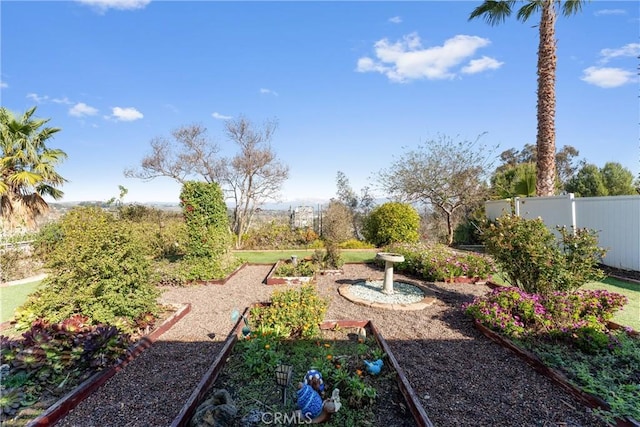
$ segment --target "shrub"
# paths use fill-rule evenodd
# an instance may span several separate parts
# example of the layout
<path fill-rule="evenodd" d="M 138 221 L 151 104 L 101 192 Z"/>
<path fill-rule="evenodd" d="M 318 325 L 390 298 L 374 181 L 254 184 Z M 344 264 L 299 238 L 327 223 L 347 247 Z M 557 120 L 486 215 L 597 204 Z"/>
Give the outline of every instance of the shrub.
<path fill-rule="evenodd" d="M 628 301 L 625 296 L 602 290 L 588 290 L 576 292 L 558 292 L 548 295 L 531 294 L 514 287 L 496 288 L 488 295 L 475 298 L 472 303 L 464 306 L 466 312 L 487 327 L 507 336 L 517 338 L 530 335 L 543 335 L 551 338 L 560 337 L 584 350 L 593 351 L 609 344 L 603 335 L 607 330 L 606 323 L 616 311 L 622 308 Z"/>
<path fill-rule="evenodd" d="M 376 247 L 370 243 L 363 241 L 362 241 L 355 239 L 350 239 L 345 241 L 338 244 L 338 246 L 342 249 L 373 249 Z"/>
<path fill-rule="evenodd" d="M 251 327 L 265 333 L 270 333 L 278 337 L 287 338 L 310 338 L 319 335 L 319 325 L 324 319 L 328 305 L 328 301 L 320 296 L 314 285 L 304 285 L 298 288 L 272 292 L 271 304 L 252 308 L 250 314 L 250 323 Z"/>
<path fill-rule="evenodd" d="M 238 264 L 230 252 L 232 240 L 224 197 L 219 184 L 189 181 L 184 183 L 181 193 L 180 198 L 187 229 L 187 241 L 185 245 L 185 259 L 183 260 L 184 276 L 187 280 L 202 280 L 222 278 Z"/>
<path fill-rule="evenodd" d="M 353 218 L 352 211 L 343 203 L 332 199 L 322 216 L 322 236 L 325 240 L 329 240 L 340 243 L 354 237 Z"/>
<path fill-rule="evenodd" d="M 605 250 L 597 246 L 597 237 L 594 231 L 579 228 L 572 233 L 563 228 L 558 228 L 561 237 L 558 241 L 552 232 L 548 230 L 540 218 L 528 220 L 515 215 L 506 215 L 499 218 L 496 223 L 486 228 L 484 233 L 487 252 L 491 254 L 510 283 L 530 293 L 548 294 L 554 291 L 570 291 L 578 288 L 588 281 L 601 279 L 604 275 L 596 266 L 600 259 L 605 254 Z"/>
<path fill-rule="evenodd" d="M 411 205 L 398 202 L 388 202 L 377 207 L 364 219 L 363 230 L 366 240 L 378 247 L 400 242 L 411 243 L 417 242 L 419 238 L 420 217 L 417 211 Z"/>
<path fill-rule="evenodd" d="M 62 239 L 62 228 L 60 222 L 52 222 L 46 224 L 40 228 L 39 232 L 36 235 L 32 244 L 33 254 L 46 262 L 49 256 Z"/>
<path fill-rule="evenodd" d="M 274 272 L 274 276 L 281 277 L 313 277 L 317 270 L 317 266 L 314 262 L 308 261 L 300 261 L 294 265 L 290 260 L 286 260 L 288 261 L 278 263 L 278 266 Z"/>
<path fill-rule="evenodd" d="M 17 327 L 28 327 L 35 318 L 43 318 L 49 322 L 59 322 L 75 314 L 86 315 L 92 323 L 121 324 L 123 328 L 132 327 L 134 320 L 143 313 L 156 311 L 158 293 L 149 282 L 148 262 L 144 256 L 144 250 L 139 242 L 133 238 L 130 230 L 125 224 L 99 208 L 86 207 L 73 209 L 63 217 L 60 225 L 61 239 L 50 255 L 47 265 L 51 272 L 43 282 L 43 287 L 31 296 L 24 305 L 16 310 Z"/>
<path fill-rule="evenodd" d="M 405 262 L 395 264 L 395 268 L 399 271 L 404 271 L 430 281 L 442 281 L 464 276 L 475 278 L 486 279 L 496 271 L 493 261 L 487 256 L 474 253 L 465 253 L 457 252 L 442 244 L 429 245 L 421 244 L 395 244 L 387 247 L 386 251 L 398 253 L 404 256 Z"/>
<path fill-rule="evenodd" d="M 271 250 L 278 249 L 283 249 L 304 248 L 316 246 L 316 242 L 320 242 L 317 233 L 310 228 L 300 228 L 293 230 L 287 222 L 272 220 L 250 229 L 247 233 L 243 235 L 242 241 L 243 249 L 267 249 Z"/>

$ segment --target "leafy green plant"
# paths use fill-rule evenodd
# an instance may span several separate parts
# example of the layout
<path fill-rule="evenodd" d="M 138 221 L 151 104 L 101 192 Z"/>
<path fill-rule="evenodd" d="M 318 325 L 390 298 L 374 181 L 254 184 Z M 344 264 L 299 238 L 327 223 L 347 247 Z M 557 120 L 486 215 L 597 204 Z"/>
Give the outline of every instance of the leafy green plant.
<path fill-rule="evenodd" d="M 497 271 L 491 258 L 481 254 L 457 252 L 442 244 L 429 245 L 421 244 L 394 244 L 385 248 L 386 251 L 398 253 L 404 256 L 405 261 L 394 266 L 399 271 L 404 271 L 430 281 L 436 281 L 453 280 L 453 278 L 463 276 L 481 279 L 486 279 Z"/>
<path fill-rule="evenodd" d="M 314 285 L 304 285 L 299 288 L 277 291 L 271 295 L 271 304 L 252 308 L 251 312 L 250 321 L 252 328 L 260 328 L 264 331 L 270 331 L 277 336 L 287 338 L 296 338 L 300 337 L 307 338 L 316 336 L 319 332 L 319 324 L 323 321 L 328 305 L 328 301 L 319 295 Z"/>
<path fill-rule="evenodd" d="M 409 204 L 397 202 L 388 202 L 377 207 L 365 218 L 363 226 L 363 232 L 367 241 L 373 244 L 377 247 L 380 247 L 400 242 L 409 243 L 413 243 L 419 240 L 420 217 L 417 211 Z"/>
<path fill-rule="evenodd" d="M 218 184 L 189 181 L 184 183 L 180 196 L 180 204 L 182 208 L 187 230 L 187 239 L 185 246 L 184 275 L 189 280 L 203 280 L 221 278 L 234 268 L 236 264 L 230 252 L 232 241 L 224 196 Z"/>
<path fill-rule="evenodd" d="M 495 260 L 511 285 L 516 286 L 530 293 L 548 294 L 554 291 L 570 291 L 578 288 L 588 281 L 601 279 L 604 275 L 596 266 L 606 251 L 598 246 L 596 232 L 586 229 L 577 229 L 574 233 L 562 228 L 557 229 L 561 236 L 559 240 L 547 228 L 541 219 L 525 219 L 515 215 L 504 215 L 484 230 L 487 251 Z"/>
<path fill-rule="evenodd" d="M 305 260 L 299 261 L 295 264 L 291 260 L 287 260 L 279 263 L 278 266 L 274 272 L 274 276 L 279 277 L 313 277 L 316 273 L 318 269 L 318 265 L 314 262 Z"/>
<path fill-rule="evenodd" d="M 49 256 L 47 266 L 51 272 L 42 285 L 15 313 L 18 329 L 26 329 L 37 317 L 55 323 L 77 314 L 87 315 L 91 323 L 119 324 L 125 329 L 134 327 L 134 319 L 146 312 L 156 312 L 158 291 L 150 284 L 148 264 L 141 243 L 134 238 L 126 224 L 98 208 L 87 207 L 73 209 L 62 218 L 60 226 L 61 239 Z"/>

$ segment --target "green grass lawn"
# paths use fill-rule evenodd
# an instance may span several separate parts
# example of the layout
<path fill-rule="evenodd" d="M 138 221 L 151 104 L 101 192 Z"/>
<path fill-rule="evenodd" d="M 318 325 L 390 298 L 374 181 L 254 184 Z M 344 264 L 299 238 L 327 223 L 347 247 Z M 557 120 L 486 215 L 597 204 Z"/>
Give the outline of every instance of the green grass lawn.
<path fill-rule="evenodd" d="M 4 287 L 0 288 L 0 322 L 4 322 L 12 319 L 15 309 L 24 303 L 29 295 L 36 290 L 41 283 L 41 281 L 32 282 L 23 284 Z"/>
<path fill-rule="evenodd" d="M 235 256 L 246 260 L 247 262 L 261 264 L 269 264 L 274 263 L 281 259 L 289 259 L 293 255 L 298 256 L 299 259 L 312 255 L 316 251 L 312 249 L 310 250 L 291 250 L 269 251 L 234 251 Z M 371 250 L 341 250 L 341 256 L 345 262 L 360 262 L 373 261 L 378 250 L 373 249 Z"/>
<path fill-rule="evenodd" d="M 579 289 L 601 289 L 625 295 L 628 299 L 628 304 L 614 315 L 613 321 L 624 326 L 629 326 L 636 330 L 640 330 L 640 285 L 626 282 L 609 277 L 600 281 L 587 283 Z"/>

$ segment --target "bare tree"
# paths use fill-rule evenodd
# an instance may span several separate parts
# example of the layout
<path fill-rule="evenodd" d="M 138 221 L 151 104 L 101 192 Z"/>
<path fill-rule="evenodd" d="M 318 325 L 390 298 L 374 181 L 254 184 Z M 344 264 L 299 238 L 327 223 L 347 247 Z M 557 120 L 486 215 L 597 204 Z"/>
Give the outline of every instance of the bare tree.
<path fill-rule="evenodd" d="M 447 226 L 447 242 L 450 246 L 453 241 L 456 213 L 460 210 L 479 204 L 487 198 L 489 190 L 487 178 L 492 170 L 495 149 L 478 144 L 481 135 L 474 141 L 456 141 L 452 138 L 440 135 L 437 139 L 427 141 L 416 149 L 407 152 L 394 161 L 388 169 L 381 172 L 379 182 L 382 188 L 395 198 L 403 201 L 430 204 L 443 218 Z"/>
<path fill-rule="evenodd" d="M 234 202 L 232 228 L 236 238 L 236 247 L 240 246 L 242 236 L 249 227 L 256 209 L 267 200 L 276 198 L 283 183 L 288 177 L 288 167 L 282 164 L 271 147 L 270 142 L 277 127 L 276 121 L 267 122 L 261 127 L 257 127 L 245 117 L 225 122 L 225 135 L 239 147 L 239 152 L 231 158 L 223 158 L 218 156 L 220 149 L 217 143 L 208 137 L 206 128 L 198 124 L 185 125 L 171 132 L 172 139 L 161 137 L 154 138 L 150 143 L 152 152 L 142 159 L 139 169 L 130 168 L 124 171 L 125 176 L 149 180 L 159 177 L 170 177 L 181 183 L 193 179 L 202 179 L 207 182 L 217 182 L 223 189 L 227 198 Z"/>
<path fill-rule="evenodd" d="M 236 143 L 241 151 L 235 156 L 222 162 L 220 170 L 220 183 L 235 203 L 233 211 L 232 225 L 236 240 L 236 247 L 240 248 L 242 236 L 249 228 L 257 207 L 267 200 L 276 198 L 281 186 L 288 177 L 289 171 L 288 167 L 279 161 L 270 144 L 273 135 L 278 125 L 275 121 L 265 122 L 262 127 L 258 128 L 250 121 L 244 117 L 226 121 L 226 133 L 229 139 Z"/>
<path fill-rule="evenodd" d="M 373 208 L 375 201 L 368 186 L 362 187 L 360 196 L 353 190 L 347 177 L 342 171 L 338 171 L 336 179 L 338 200 L 350 209 L 353 223 L 353 228 L 356 238 L 363 239 L 362 232 L 362 227 L 363 219 L 370 213 Z"/>
<path fill-rule="evenodd" d="M 147 181 L 159 177 L 167 177 L 172 178 L 182 184 L 191 178 L 200 177 L 209 183 L 218 181 L 218 173 L 221 160 L 217 156 L 220 147 L 207 136 L 207 129 L 199 124 L 192 124 L 183 126 L 171 132 L 172 140 L 165 137 L 157 137 L 151 140 L 151 153 L 143 158 L 139 169 L 129 168 L 124 171 L 125 176 L 142 179 Z"/>

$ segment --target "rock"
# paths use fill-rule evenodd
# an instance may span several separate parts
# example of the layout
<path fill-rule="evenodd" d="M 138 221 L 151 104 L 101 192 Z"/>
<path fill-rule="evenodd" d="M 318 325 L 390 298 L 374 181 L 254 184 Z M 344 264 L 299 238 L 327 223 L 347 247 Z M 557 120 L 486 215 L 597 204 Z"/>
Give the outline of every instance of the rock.
<path fill-rule="evenodd" d="M 198 406 L 191 420 L 190 427 L 232 427 L 237 414 L 237 409 L 230 395 L 227 390 L 221 389 L 214 392 L 212 397 L 206 400 Z"/>
<path fill-rule="evenodd" d="M 240 427 L 257 427 L 261 424 L 264 413 L 257 409 L 252 409 L 246 416 L 241 419 L 240 423 Z"/>

